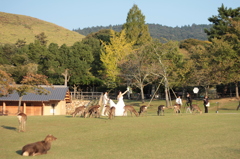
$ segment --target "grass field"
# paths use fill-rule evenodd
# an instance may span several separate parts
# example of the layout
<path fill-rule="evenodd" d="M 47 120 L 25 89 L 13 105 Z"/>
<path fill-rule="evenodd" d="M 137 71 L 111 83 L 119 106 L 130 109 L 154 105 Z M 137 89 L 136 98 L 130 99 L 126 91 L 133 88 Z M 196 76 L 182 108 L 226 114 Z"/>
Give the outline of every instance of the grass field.
<path fill-rule="evenodd" d="M 211 106 L 208 114 L 194 114 L 184 113 L 177 115 L 173 113 L 172 109 L 167 109 L 164 116 L 157 116 L 156 109 L 158 105 L 164 103 L 164 101 L 153 101 L 148 110 L 147 116 L 139 117 L 116 117 L 112 120 L 108 120 L 107 117 L 95 118 L 85 118 L 79 117 L 73 118 L 69 116 L 28 116 L 27 131 L 24 133 L 18 133 L 18 124 L 16 116 L 0 116 L 0 134 L 1 138 L 0 151 L 0 159 L 22 158 L 21 154 L 21 148 L 26 144 L 42 140 L 49 134 L 53 134 L 58 139 L 52 143 L 52 147 L 47 155 L 36 156 L 35 158 L 63 159 L 68 158 L 73 158 L 92 159 L 96 158 L 103 159 L 142 159 L 151 158 L 156 159 L 160 158 L 181 159 L 195 158 L 200 159 L 234 159 L 240 158 L 240 126 L 239 122 L 240 118 L 240 110 L 236 111 L 238 101 L 232 101 L 228 100 L 215 101 L 211 100 Z M 133 104 L 138 111 L 140 103 L 136 101 L 125 100 L 126 104 Z M 219 102 L 219 113 L 216 113 L 216 102 Z M 201 105 L 203 101 L 193 101 Z"/>

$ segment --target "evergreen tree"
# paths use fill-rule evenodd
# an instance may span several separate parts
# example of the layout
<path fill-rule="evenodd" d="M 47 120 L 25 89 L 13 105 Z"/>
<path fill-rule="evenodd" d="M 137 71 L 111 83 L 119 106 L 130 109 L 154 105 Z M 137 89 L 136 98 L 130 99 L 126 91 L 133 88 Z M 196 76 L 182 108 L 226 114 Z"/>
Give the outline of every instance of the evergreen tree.
<path fill-rule="evenodd" d="M 133 6 L 128 13 L 127 20 L 126 18 L 126 22 L 123 26 L 123 30 L 124 29 L 126 33 L 126 37 L 129 43 L 130 42 L 134 42 L 136 46 L 137 45 L 141 45 L 145 43 L 146 42 L 151 41 L 151 37 L 148 29 L 148 25 L 145 24 L 145 17 L 141 12 L 141 10 L 139 10 L 138 6 L 134 4 Z"/>

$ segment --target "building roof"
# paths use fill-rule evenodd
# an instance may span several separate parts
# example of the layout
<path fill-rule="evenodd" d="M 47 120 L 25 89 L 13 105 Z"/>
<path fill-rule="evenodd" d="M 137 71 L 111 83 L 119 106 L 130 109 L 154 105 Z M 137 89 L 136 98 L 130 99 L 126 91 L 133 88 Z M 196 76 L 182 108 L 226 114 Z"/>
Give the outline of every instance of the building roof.
<path fill-rule="evenodd" d="M 44 94 L 40 95 L 32 93 L 27 93 L 27 95 L 24 95 L 22 99 L 22 101 L 45 101 L 43 102 L 54 100 L 64 100 L 67 92 L 68 91 L 68 87 L 67 86 L 59 85 L 54 85 L 52 86 L 40 86 L 43 88 L 49 91 L 50 93 L 46 95 Z M 10 94 L 7 96 L 0 97 L 0 101 L 19 101 L 19 96 L 17 92 L 13 92 L 15 93 Z"/>

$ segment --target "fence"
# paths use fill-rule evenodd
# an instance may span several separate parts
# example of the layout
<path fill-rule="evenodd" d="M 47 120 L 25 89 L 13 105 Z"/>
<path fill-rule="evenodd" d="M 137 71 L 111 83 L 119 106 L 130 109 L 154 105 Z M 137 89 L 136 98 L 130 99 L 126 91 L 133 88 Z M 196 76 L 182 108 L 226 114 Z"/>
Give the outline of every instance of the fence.
<path fill-rule="evenodd" d="M 76 100 L 88 100 L 99 99 L 102 95 L 104 93 L 100 92 L 77 92 L 73 93 L 75 92 L 70 92 L 71 96 L 72 99 L 74 100 L 78 99 Z"/>

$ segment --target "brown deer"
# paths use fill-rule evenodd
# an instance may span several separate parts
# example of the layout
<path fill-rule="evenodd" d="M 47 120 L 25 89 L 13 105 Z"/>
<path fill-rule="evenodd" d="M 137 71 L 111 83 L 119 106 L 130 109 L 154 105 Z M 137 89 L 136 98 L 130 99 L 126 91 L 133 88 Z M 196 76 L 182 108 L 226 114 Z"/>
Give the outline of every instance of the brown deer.
<path fill-rule="evenodd" d="M 108 105 L 105 106 L 104 114 L 105 116 L 109 116 L 110 110 L 110 106 Z"/>
<path fill-rule="evenodd" d="M 22 149 L 22 156 L 35 156 L 45 154 L 47 154 L 47 150 L 48 151 L 50 150 L 52 141 L 55 141 L 57 138 L 52 135 L 47 135 L 45 139 L 42 141 L 37 142 L 25 145 Z"/>
<path fill-rule="evenodd" d="M 126 115 L 127 117 L 127 111 L 129 111 L 131 115 L 131 117 L 133 112 L 136 116 L 137 118 L 139 115 L 139 113 L 135 110 L 133 106 L 127 105 L 125 106 L 124 107 L 124 111 L 123 115 Z"/>
<path fill-rule="evenodd" d="M 158 108 L 157 115 L 160 116 L 161 114 L 164 115 L 164 111 L 165 107 L 164 105 L 162 105 L 158 106 Z"/>
<path fill-rule="evenodd" d="M 202 113 L 202 112 L 198 105 L 196 104 L 192 104 L 192 113 L 196 112 L 197 110 L 201 115 Z"/>
<path fill-rule="evenodd" d="M 109 119 L 113 119 L 115 116 L 115 107 L 111 107 L 109 111 Z"/>
<path fill-rule="evenodd" d="M 73 116 L 71 117 L 75 117 L 78 113 L 79 115 L 79 117 L 83 115 L 84 115 L 84 114 L 86 107 L 84 106 L 80 106 L 74 109 L 76 110 L 71 114 Z"/>
<path fill-rule="evenodd" d="M 173 107 L 174 111 L 172 112 L 179 114 L 177 113 L 181 113 L 181 105 L 177 104 L 176 103 Z"/>
<path fill-rule="evenodd" d="M 22 132 L 26 131 L 26 127 L 27 115 L 21 112 L 20 111 L 17 115 L 17 116 L 19 123 L 19 132 L 21 132 L 22 130 Z"/>
<path fill-rule="evenodd" d="M 89 118 L 90 117 L 94 116 L 100 118 L 100 105 L 94 105 L 90 107 L 89 107 L 87 111 L 86 110 L 84 115 L 85 119 L 89 114 Z"/>
<path fill-rule="evenodd" d="M 147 107 L 148 106 L 144 105 L 142 107 L 141 105 L 139 112 L 139 116 L 142 116 L 140 115 L 144 116 L 144 115 L 147 111 Z"/>

